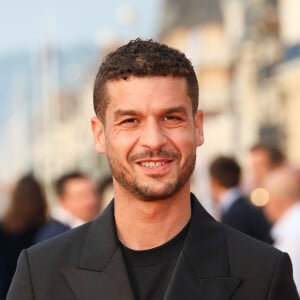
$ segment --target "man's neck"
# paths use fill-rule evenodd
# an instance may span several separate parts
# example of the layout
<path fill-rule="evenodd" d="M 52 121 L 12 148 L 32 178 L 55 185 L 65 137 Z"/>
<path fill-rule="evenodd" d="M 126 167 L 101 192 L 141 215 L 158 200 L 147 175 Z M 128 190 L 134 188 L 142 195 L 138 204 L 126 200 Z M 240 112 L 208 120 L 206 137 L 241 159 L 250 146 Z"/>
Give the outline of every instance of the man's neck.
<path fill-rule="evenodd" d="M 136 250 L 144 250 L 153 248 L 162 245 L 171 239 L 184 228 L 190 219 L 191 213 L 190 195 L 189 190 L 179 192 L 176 196 L 166 199 L 154 201 L 145 201 L 132 197 L 130 198 L 122 196 L 120 199 L 115 192 L 115 219 L 118 237 L 121 242 L 128 248 Z"/>

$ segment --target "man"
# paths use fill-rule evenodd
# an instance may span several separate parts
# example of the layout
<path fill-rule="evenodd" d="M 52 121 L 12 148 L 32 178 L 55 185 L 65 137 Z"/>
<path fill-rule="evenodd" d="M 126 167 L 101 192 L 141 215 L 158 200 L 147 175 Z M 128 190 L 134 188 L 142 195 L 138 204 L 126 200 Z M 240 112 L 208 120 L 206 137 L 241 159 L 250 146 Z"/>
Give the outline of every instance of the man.
<path fill-rule="evenodd" d="M 276 171 L 271 172 L 267 177 L 265 181 L 265 187 L 269 193 L 269 200 L 267 204 L 264 208 L 267 216 L 274 225 L 273 225 L 271 233 L 274 240 L 274 246 L 279 249 L 286 252 L 290 255 L 293 267 L 295 282 L 299 293 L 300 289 L 300 240 L 299 236 L 300 228 L 300 191 L 298 174 L 293 170 L 289 168 L 283 168 Z"/>
<path fill-rule="evenodd" d="M 298 299 L 291 273 L 291 267 L 288 255 L 221 225 L 208 215 L 194 196 L 190 194 L 190 178 L 194 168 L 196 156 L 196 147 L 203 144 L 202 122 L 204 114 L 198 110 L 198 86 L 196 76 L 190 61 L 180 52 L 159 43 L 137 39 L 119 48 L 105 58 L 96 77 L 94 89 L 94 105 L 97 117 L 91 119 L 96 149 L 107 156 L 113 177 L 114 200 L 95 221 L 23 252 L 7 300 L 88 299 L 122 300 L 145 299 L 210 299 L 214 300 L 229 299 Z"/>
<path fill-rule="evenodd" d="M 77 171 L 64 174 L 55 181 L 55 190 L 58 197 L 58 205 L 54 207 L 51 213 L 51 220 L 38 232 L 36 239 L 36 243 L 59 234 L 72 228 L 76 227 L 94 219 L 100 210 L 100 202 L 96 194 L 96 189 L 92 179 Z"/>
<path fill-rule="evenodd" d="M 222 222 L 244 233 L 268 243 L 273 243 L 269 233 L 270 226 L 263 213 L 259 208 L 253 206 L 249 200 L 243 195 L 239 187 L 241 176 L 241 168 L 234 158 L 223 156 L 217 156 L 211 163 L 209 167 L 210 179 L 210 184 L 212 197 L 217 206 L 221 222 Z"/>
<path fill-rule="evenodd" d="M 268 174 L 270 172 L 286 164 L 286 159 L 284 155 L 279 148 L 274 146 L 262 143 L 258 143 L 251 147 L 249 154 L 249 162 L 252 174 L 252 181 L 250 184 L 250 189 L 254 189 L 263 185 L 264 180 Z"/>

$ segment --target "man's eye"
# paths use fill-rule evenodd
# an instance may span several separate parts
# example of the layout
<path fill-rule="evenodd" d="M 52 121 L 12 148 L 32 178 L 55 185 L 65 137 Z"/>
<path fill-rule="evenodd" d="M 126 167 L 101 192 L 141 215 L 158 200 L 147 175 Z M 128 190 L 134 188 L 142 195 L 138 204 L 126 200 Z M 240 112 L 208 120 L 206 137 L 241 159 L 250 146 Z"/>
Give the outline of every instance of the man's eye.
<path fill-rule="evenodd" d="M 169 121 L 177 121 L 181 120 L 181 118 L 177 116 L 173 115 L 168 115 L 164 117 L 164 120 Z"/>
<path fill-rule="evenodd" d="M 134 124 L 138 122 L 139 121 L 135 118 L 127 118 L 129 119 L 122 120 L 121 124 Z"/>

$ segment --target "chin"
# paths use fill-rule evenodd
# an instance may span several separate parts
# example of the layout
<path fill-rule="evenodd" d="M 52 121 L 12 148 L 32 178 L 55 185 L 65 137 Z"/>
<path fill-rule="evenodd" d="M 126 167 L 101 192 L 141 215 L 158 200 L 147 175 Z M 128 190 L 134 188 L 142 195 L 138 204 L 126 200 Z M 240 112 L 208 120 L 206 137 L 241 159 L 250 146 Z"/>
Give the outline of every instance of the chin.
<path fill-rule="evenodd" d="M 166 185 L 160 189 L 155 189 L 151 187 L 147 186 L 138 187 L 135 189 L 135 193 L 141 200 L 150 202 L 152 201 L 156 201 L 165 200 L 177 194 L 182 187 L 177 184 L 168 184 Z"/>

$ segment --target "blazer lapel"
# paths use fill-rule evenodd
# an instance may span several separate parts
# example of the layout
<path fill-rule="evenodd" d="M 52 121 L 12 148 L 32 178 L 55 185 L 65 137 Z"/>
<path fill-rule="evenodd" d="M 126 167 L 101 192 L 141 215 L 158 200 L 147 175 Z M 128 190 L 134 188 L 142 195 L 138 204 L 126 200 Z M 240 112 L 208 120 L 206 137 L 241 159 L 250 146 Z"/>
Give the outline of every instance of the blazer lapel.
<path fill-rule="evenodd" d="M 80 258 L 80 263 L 72 268 L 62 270 L 65 277 L 73 292 L 79 300 L 96 300 L 100 299 L 113 300 L 117 299 L 128 300 L 134 300 L 134 296 L 131 288 L 121 250 L 116 236 L 113 213 L 113 203 L 108 207 L 103 214 L 92 223 L 85 241 L 82 241 L 83 247 L 79 254 Z"/>
<path fill-rule="evenodd" d="M 179 300 L 183 299 L 196 300 L 202 299 L 225 300 L 231 299 L 231 297 L 241 282 L 241 279 L 228 276 L 217 275 L 214 277 L 206 277 L 198 278 L 193 267 L 184 254 L 182 254 L 175 269 L 169 286 L 165 296 L 164 300 Z"/>
<path fill-rule="evenodd" d="M 185 244 L 176 264 L 170 283 L 165 296 L 164 300 L 195 299 L 203 299 L 226 300 L 230 299 L 233 294 L 242 282 L 242 278 L 231 277 L 229 273 L 229 264 L 227 254 L 227 249 L 223 227 L 217 222 L 205 211 L 197 200 L 192 196 L 193 213 L 190 227 Z"/>
<path fill-rule="evenodd" d="M 211 217 L 202 207 L 198 201 L 192 195 L 193 214 L 189 231 L 185 244 L 177 262 L 165 295 L 164 300 L 201 299 L 229 300 L 242 282 L 242 278 L 230 277 L 225 236 L 222 226 Z M 82 241 L 83 246 L 79 252 L 80 262 L 72 268 L 67 268 L 62 270 L 65 278 L 78 300 L 94 300 L 98 299 L 113 300 L 119 299 L 126 300 L 134 300 L 134 296 L 131 288 L 121 250 L 116 236 L 113 212 L 113 202 L 98 219 L 91 223 L 86 240 Z"/>

